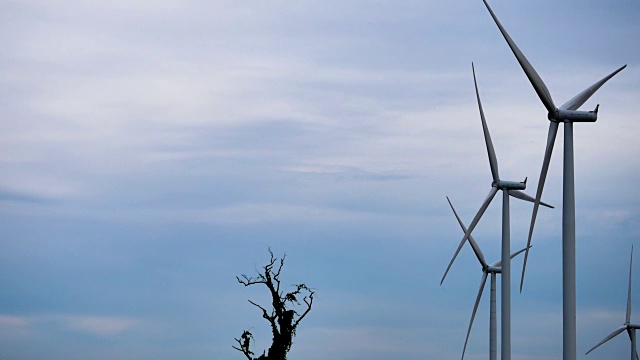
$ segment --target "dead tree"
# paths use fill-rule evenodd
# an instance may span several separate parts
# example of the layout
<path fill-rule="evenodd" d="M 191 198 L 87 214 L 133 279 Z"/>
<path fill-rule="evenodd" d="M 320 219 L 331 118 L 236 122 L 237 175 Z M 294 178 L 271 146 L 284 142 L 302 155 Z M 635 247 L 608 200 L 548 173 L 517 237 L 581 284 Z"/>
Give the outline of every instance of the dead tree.
<path fill-rule="evenodd" d="M 272 334 L 272 343 L 265 355 L 264 351 L 260 357 L 253 358 L 254 353 L 249 349 L 254 335 L 246 329 L 239 339 L 234 340 L 239 344 L 233 348 L 243 353 L 248 360 L 285 360 L 292 344 L 292 340 L 296 333 L 297 328 L 302 319 L 309 313 L 312 307 L 314 292 L 303 283 L 293 285 L 294 289 L 286 294 L 281 289 L 281 281 L 280 277 L 286 254 L 280 259 L 276 258 L 269 248 L 270 260 L 254 278 L 243 274 L 236 278 L 239 283 L 248 286 L 258 284 L 262 284 L 268 288 L 272 301 L 270 312 L 264 307 L 250 300 L 248 302 L 261 310 L 263 318 L 269 322 Z M 301 315 L 297 310 L 301 310 Z"/>

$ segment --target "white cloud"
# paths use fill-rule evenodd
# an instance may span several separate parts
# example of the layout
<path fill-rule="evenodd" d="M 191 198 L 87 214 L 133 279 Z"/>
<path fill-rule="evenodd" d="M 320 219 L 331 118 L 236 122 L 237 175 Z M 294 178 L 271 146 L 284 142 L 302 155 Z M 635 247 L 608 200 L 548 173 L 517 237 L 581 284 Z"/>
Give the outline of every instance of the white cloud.
<path fill-rule="evenodd" d="M 0 332 L 6 336 L 10 334 L 14 335 L 17 334 L 27 334 L 29 331 L 29 327 L 30 323 L 28 319 L 24 317 L 18 316 L 2 315 L 0 318 Z"/>
<path fill-rule="evenodd" d="M 139 323 L 136 319 L 113 317 L 98 317 L 76 316 L 64 316 L 60 319 L 71 328 L 78 331 L 91 333 L 97 335 L 103 336 L 114 335 L 124 333 L 129 331 Z"/>
<path fill-rule="evenodd" d="M 138 319 L 122 317 L 106 316 L 60 315 L 62 314 L 51 314 L 49 315 L 36 315 L 18 316 L 6 315 L 0 316 L 0 328 L 21 333 L 30 333 L 34 334 L 37 332 L 49 331 L 46 325 L 55 324 L 64 326 L 77 331 L 89 333 L 96 335 L 105 336 L 126 333 L 142 323 Z"/>
<path fill-rule="evenodd" d="M 96 316 L 49 314 L 51 315 L 37 315 L 15 316 L 8 315 L 0 316 L 0 330 L 19 333 L 36 335 L 34 334 L 51 331 L 46 325 L 54 323 L 76 331 L 102 336 L 116 335 L 128 332 L 140 325 L 141 323 L 138 319 L 122 317 Z"/>
<path fill-rule="evenodd" d="M 450 352 L 437 342 L 437 337 L 432 336 L 436 330 L 425 327 L 396 327 L 382 326 L 380 327 L 352 327 L 316 328 L 306 329 L 305 333 L 297 338 L 296 345 L 291 352 L 292 356 L 304 354 L 305 358 L 316 359 L 336 358 L 345 359 L 392 359 L 406 358 L 415 359 L 427 357 L 432 358 L 446 358 L 459 355 L 457 351 Z"/>

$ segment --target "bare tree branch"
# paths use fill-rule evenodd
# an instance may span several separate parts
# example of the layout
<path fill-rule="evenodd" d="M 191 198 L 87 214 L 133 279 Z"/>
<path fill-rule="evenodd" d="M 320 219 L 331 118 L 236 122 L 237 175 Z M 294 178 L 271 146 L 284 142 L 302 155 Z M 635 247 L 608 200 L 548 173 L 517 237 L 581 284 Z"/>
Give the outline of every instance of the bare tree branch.
<path fill-rule="evenodd" d="M 266 279 L 261 279 L 260 277 L 256 279 L 248 276 L 244 274 L 241 275 L 242 279 L 240 277 L 236 276 L 237 281 L 242 284 L 246 286 L 257 284 L 266 283 Z"/>
<path fill-rule="evenodd" d="M 248 300 L 251 304 L 259 308 L 263 311 L 263 318 L 267 319 L 270 323 L 272 330 L 273 333 L 279 333 L 278 328 L 276 322 L 276 316 L 275 314 L 269 315 L 266 309 L 261 306 L 250 300 Z"/>
<path fill-rule="evenodd" d="M 264 315 L 265 318 L 269 318 L 267 310 L 258 304 L 250 300 L 248 300 L 248 302 L 255 306 L 259 308 L 263 311 Z"/>
<path fill-rule="evenodd" d="M 279 295 L 280 293 L 280 275 L 282 268 L 284 264 L 284 261 L 286 257 L 286 254 L 284 254 L 280 261 L 280 265 L 277 271 L 274 276 L 274 280 L 275 280 L 277 284 L 276 291 Z"/>
<path fill-rule="evenodd" d="M 250 351 L 249 346 L 250 348 L 250 342 L 253 338 L 252 334 L 249 331 L 245 330 L 242 335 L 241 338 L 242 340 L 238 339 L 234 339 L 240 346 L 240 348 L 239 348 L 235 346 L 231 346 L 235 349 L 243 353 L 248 360 L 252 360 L 251 354 L 252 356 L 254 353 Z"/>
<path fill-rule="evenodd" d="M 301 320 L 309 313 L 312 307 L 313 301 L 313 297 L 315 293 L 309 289 L 307 289 L 310 293 L 309 295 L 304 297 L 303 300 L 307 307 L 305 311 L 303 313 L 296 321 L 293 325 L 293 328 L 296 329 Z"/>

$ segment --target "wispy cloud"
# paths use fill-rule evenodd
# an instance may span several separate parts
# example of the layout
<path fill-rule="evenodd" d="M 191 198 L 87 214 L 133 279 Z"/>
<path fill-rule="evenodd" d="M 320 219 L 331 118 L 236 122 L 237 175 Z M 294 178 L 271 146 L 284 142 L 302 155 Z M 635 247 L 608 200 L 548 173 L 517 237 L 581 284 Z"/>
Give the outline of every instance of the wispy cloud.
<path fill-rule="evenodd" d="M 132 318 L 120 317 L 98 316 L 51 314 L 52 315 L 0 316 L 0 328 L 13 331 L 24 334 L 28 333 L 35 334 L 50 331 L 53 329 L 50 325 L 54 324 L 60 327 L 66 328 L 73 331 L 100 336 L 106 336 L 122 334 L 132 330 L 141 324 L 140 320 Z"/>
<path fill-rule="evenodd" d="M 0 332 L 7 334 L 25 334 L 29 332 L 29 321 L 27 318 L 19 316 L 11 316 L 5 315 L 0 317 Z"/>
<path fill-rule="evenodd" d="M 114 335 L 124 333 L 129 331 L 139 323 L 136 319 L 113 317 L 97 317 L 75 316 L 63 316 L 60 320 L 72 329 L 82 332 L 85 332 L 102 336 Z"/>

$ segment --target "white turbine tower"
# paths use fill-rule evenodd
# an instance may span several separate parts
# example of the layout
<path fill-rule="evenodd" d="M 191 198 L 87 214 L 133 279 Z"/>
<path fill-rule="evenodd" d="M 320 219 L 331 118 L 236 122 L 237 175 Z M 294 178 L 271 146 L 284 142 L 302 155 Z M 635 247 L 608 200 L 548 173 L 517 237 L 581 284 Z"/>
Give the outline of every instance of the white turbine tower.
<path fill-rule="evenodd" d="M 492 17 L 548 112 L 550 123 L 545 153 L 537 189 L 531 220 L 527 246 L 530 246 L 532 235 L 553 148 L 560 121 L 565 124 L 564 139 L 563 199 L 562 245 L 563 261 L 563 360 L 576 360 L 576 307 L 575 266 L 575 200 L 574 177 L 573 122 L 593 122 L 597 120 L 598 105 L 594 111 L 582 111 L 576 110 L 585 102 L 607 81 L 627 66 L 624 65 L 592 85 L 558 108 L 554 103 L 546 86 L 540 77 L 500 23 L 487 2 L 483 0 Z M 527 249 L 524 259 L 520 290 L 522 289 L 528 254 Z"/>
<path fill-rule="evenodd" d="M 466 336 L 462 354 L 462 360 L 464 356 L 475 317 L 485 286 L 488 275 L 491 275 L 490 292 L 490 319 L 489 338 L 490 360 L 497 360 L 497 331 L 496 308 L 496 275 L 501 273 L 501 260 L 496 262 L 491 265 L 487 264 L 483 254 L 479 247 L 471 235 L 467 238 L 482 268 L 483 275 L 481 280 L 478 294 L 476 298 Z M 448 197 L 446 198 L 463 232 L 468 230 L 460 218 Z M 511 255 L 511 259 L 526 250 L 522 249 Z"/>
<path fill-rule="evenodd" d="M 482 125 L 493 180 L 489 194 L 472 220 L 443 276 L 441 283 L 442 284 L 455 259 L 466 241 L 491 202 L 498 190 L 503 190 L 502 223 L 502 241 L 501 264 L 502 275 L 501 288 L 501 360 L 510 360 L 511 350 L 511 326 L 510 312 L 511 306 L 510 297 L 511 293 L 510 262 L 510 236 L 509 195 L 526 201 L 535 202 L 534 198 L 520 191 L 526 189 L 526 179 L 522 182 L 505 181 L 500 179 L 498 169 L 498 165 L 496 156 L 484 115 L 479 95 L 475 74 L 475 70 L 472 63 L 472 68 L 475 88 Z M 545 206 L 550 206 L 541 202 Z"/>
<path fill-rule="evenodd" d="M 629 275 L 628 294 L 627 301 L 626 318 L 625 323 L 621 327 L 617 329 L 588 351 L 586 354 L 588 354 L 592 351 L 598 347 L 621 333 L 626 330 L 630 338 L 631 342 L 631 360 L 637 360 L 638 358 L 636 344 L 636 329 L 640 328 L 640 325 L 631 324 L 631 296 L 632 274 L 633 251 L 633 247 L 632 245 L 631 253 L 631 257 Z"/>

